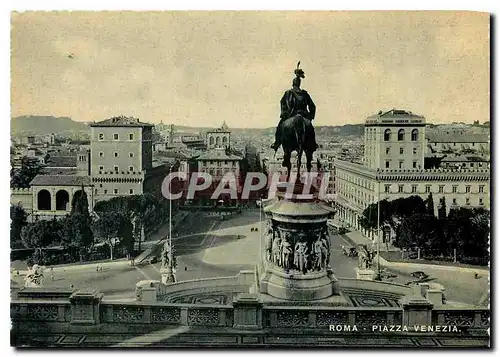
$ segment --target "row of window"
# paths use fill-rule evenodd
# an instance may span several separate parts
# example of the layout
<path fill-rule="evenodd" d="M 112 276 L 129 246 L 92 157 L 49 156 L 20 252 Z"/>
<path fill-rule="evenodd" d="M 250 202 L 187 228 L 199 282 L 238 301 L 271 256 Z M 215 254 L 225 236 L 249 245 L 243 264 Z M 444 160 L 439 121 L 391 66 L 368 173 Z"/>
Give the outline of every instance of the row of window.
<path fill-rule="evenodd" d="M 231 166 L 236 166 L 237 161 L 201 161 L 203 166 L 222 166 L 222 162 L 224 165 Z"/>
<path fill-rule="evenodd" d="M 211 136 L 209 139 L 209 145 L 214 145 L 214 137 Z M 223 144 L 227 144 L 228 140 L 229 139 L 225 136 L 223 137 L 222 138 L 222 142 Z M 216 137 L 215 140 L 215 145 L 220 145 L 220 137 Z"/>
<path fill-rule="evenodd" d="M 392 132 L 391 129 L 386 129 L 384 132 L 384 141 L 391 141 L 392 136 Z M 418 129 L 413 129 L 411 132 L 411 141 L 418 141 L 419 137 L 419 133 Z M 400 129 L 397 133 L 397 140 L 400 141 L 404 141 L 405 139 L 405 131 L 404 129 Z"/>
<path fill-rule="evenodd" d="M 213 176 L 222 176 L 228 172 L 231 172 L 236 173 L 236 169 L 228 169 L 224 170 L 218 169 L 202 169 L 201 172 L 207 173 Z"/>
<path fill-rule="evenodd" d="M 104 157 L 104 152 L 99 152 L 99 157 L 102 158 Z M 114 157 L 117 158 L 119 157 L 119 153 L 118 152 L 114 152 Z M 132 158 L 134 157 L 134 153 L 130 152 L 129 153 L 129 157 Z"/>
<path fill-rule="evenodd" d="M 98 135 L 98 139 L 100 140 L 104 140 L 105 136 L 104 137 L 104 133 L 99 133 Z M 119 139 L 119 135 L 118 133 L 114 133 L 113 136 L 113 140 L 121 140 Z M 134 140 L 134 135 L 133 133 L 129 133 L 128 136 L 128 140 Z"/>
<path fill-rule="evenodd" d="M 413 155 L 417 155 L 418 153 L 418 149 L 416 148 L 412 148 L 412 153 Z M 391 152 L 390 147 L 386 147 L 385 152 L 386 154 L 390 154 Z M 404 148 L 402 147 L 400 147 L 399 151 L 400 155 L 403 155 L 404 153 Z"/>
<path fill-rule="evenodd" d="M 119 189 L 115 188 L 114 190 L 113 188 L 113 194 L 119 194 Z M 129 194 L 134 194 L 134 189 L 129 189 Z M 103 192 L 103 194 L 108 194 L 108 190 L 106 189 L 104 189 Z M 95 189 L 95 193 L 96 195 L 99 194 L 99 190 L 97 189 Z"/>
<path fill-rule="evenodd" d="M 114 165 L 113 169 L 117 174 L 120 170 L 118 165 Z M 129 172 L 135 172 L 135 170 L 134 166 L 129 166 L 128 169 Z M 99 166 L 99 171 L 104 171 L 104 166 L 102 165 Z"/>
<path fill-rule="evenodd" d="M 418 164 L 418 162 L 414 160 L 412 163 L 412 168 L 416 169 L 421 167 Z M 401 169 L 405 168 L 404 167 L 404 160 L 399 160 L 398 164 L 398 168 Z M 391 165 L 390 164 L 391 160 L 385 160 L 385 168 L 390 168 Z"/>
<path fill-rule="evenodd" d="M 452 193 L 471 193 L 471 186 L 466 184 L 465 188 L 465 192 L 458 192 L 458 185 L 453 185 L 452 188 Z M 390 193 L 392 185 L 390 184 L 385 184 L 384 187 L 384 192 L 386 193 Z M 404 185 L 402 184 L 398 184 L 398 193 L 404 193 Z M 438 185 L 438 192 L 436 193 L 445 193 L 444 191 L 445 185 Z M 417 193 L 417 191 L 418 185 L 414 184 L 415 185 L 411 185 L 411 193 Z M 431 193 L 431 185 L 426 185 L 425 188 L 425 193 Z M 484 193 L 484 185 L 480 185 L 478 188 L 478 192 L 476 193 Z"/>

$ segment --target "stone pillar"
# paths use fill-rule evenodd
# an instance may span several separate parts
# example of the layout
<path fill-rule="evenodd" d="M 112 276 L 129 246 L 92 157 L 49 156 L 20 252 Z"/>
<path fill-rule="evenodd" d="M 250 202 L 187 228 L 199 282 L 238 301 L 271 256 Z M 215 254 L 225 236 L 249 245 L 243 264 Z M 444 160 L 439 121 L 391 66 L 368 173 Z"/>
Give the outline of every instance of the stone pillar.
<path fill-rule="evenodd" d="M 99 306 L 103 296 L 98 290 L 84 291 L 79 290 L 74 293 L 70 296 L 71 310 L 71 324 L 84 324 L 95 325 L 100 323 L 100 319 Z"/>
<path fill-rule="evenodd" d="M 428 289 L 426 293 L 426 299 L 435 307 L 439 307 L 443 305 L 443 291 L 439 289 Z"/>
<path fill-rule="evenodd" d="M 355 268 L 356 272 L 356 278 L 359 280 L 374 280 L 374 279 L 376 275 L 374 271 L 370 269 L 365 269 Z"/>
<path fill-rule="evenodd" d="M 154 280 L 146 280 L 140 281 L 136 284 L 136 301 L 147 302 L 147 303 L 156 302 L 159 290 L 160 281 Z"/>
<path fill-rule="evenodd" d="M 234 317 L 233 327 L 238 329 L 253 330 L 257 330 L 262 328 L 262 314 L 261 303 L 258 298 L 258 294 L 244 293 L 240 293 L 233 299 Z"/>
<path fill-rule="evenodd" d="M 432 314 L 433 304 L 426 299 L 420 296 L 406 296 L 401 300 L 401 304 L 403 308 L 403 325 L 409 326 L 420 325 L 431 325 L 432 319 Z"/>

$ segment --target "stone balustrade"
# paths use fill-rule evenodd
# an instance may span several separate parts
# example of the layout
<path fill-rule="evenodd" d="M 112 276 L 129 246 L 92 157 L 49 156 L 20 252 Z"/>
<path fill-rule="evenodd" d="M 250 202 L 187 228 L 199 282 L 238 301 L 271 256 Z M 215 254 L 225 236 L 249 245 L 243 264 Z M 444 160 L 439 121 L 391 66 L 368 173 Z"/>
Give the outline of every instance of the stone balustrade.
<path fill-rule="evenodd" d="M 327 328 L 331 325 L 345 325 L 366 328 L 376 325 L 441 325 L 456 326 L 460 328 L 487 330 L 490 325 L 490 311 L 486 308 L 467 308 L 450 305 L 435 306 L 422 296 L 415 296 L 401 300 L 401 306 L 393 307 L 369 307 L 310 305 L 269 305 L 259 300 L 257 294 L 245 293 L 237 294 L 231 303 L 224 305 L 165 303 L 161 302 L 122 302 L 102 301 L 102 295 L 97 291 L 73 291 L 55 292 L 40 288 L 38 292 L 39 299 L 34 296 L 34 291 L 26 291 L 11 301 L 11 317 L 14 325 L 30 321 L 37 322 L 97 325 L 124 324 L 156 324 L 190 326 L 225 327 L 232 327 L 236 329 L 291 328 Z"/>

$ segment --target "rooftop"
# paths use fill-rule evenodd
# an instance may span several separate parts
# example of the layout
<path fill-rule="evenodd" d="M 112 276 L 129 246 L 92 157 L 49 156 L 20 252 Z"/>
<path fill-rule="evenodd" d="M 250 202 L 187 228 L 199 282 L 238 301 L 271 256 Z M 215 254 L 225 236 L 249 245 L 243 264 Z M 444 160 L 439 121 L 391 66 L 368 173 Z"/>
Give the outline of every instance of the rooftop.
<path fill-rule="evenodd" d="M 68 168 L 77 166 L 77 159 L 76 155 L 66 156 L 53 156 L 51 155 L 46 163 L 47 168 L 48 167 L 68 167 Z"/>
<path fill-rule="evenodd" d="M 390 123 L 395 119 L 397 124 L 405 123 L 406 124 L 421 124 L 425 123 L 425 117 L 420 115 L 415 114 L 410 111 L 403 110 L 399 109 L 392 109 L 386 112 L 380 111 L 374 115 L 367 117 L 365 124 Z"/>
<path fill-rule="evenodd" d="M 455 156 L 445 156 L 442 160 L 442 162 L 486 162 L 488 161 L 483 158 L 478 156 L 472 155 L 459 155 Z"/>
<path fill-rule="evenodd" d="M 489 143 L 489 136 L 485 134 L 476 134 L 464 132 L 463 133 L 451 132 L 445 133 L 447 132 L 429 132 L 427 131 L 425 136 L 429 142 L 444 143 Z"/>
<path fill-rule="evenodd" d="M 153 127 L 154 125 L 148 123 L 140 122 L 138 118 L 127 117 L 123 116 L 114 117 L 98 122 L 91 123 L 89 126 L 94 127 Z"/>
<path fill-rule="evenodd" d="M 217 128 L 210 131 L 208 132 L 223 132 L 230 133 L 230 132 L 229 128 L 225 122 L 224 120 L 220 128 Z"/>
<path fill-rule="evenodd" d="M 89 176 L 64 175 L 38 175 L 30 182 L 30 186 L 91 186 L 91 180 Z"/>

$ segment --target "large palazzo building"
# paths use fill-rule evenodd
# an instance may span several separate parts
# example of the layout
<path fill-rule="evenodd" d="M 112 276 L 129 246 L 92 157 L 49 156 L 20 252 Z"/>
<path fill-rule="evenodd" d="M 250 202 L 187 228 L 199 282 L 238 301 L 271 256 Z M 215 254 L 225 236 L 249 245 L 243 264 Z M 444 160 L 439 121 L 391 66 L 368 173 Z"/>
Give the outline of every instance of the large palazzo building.
<path fill-rule="evenodd" d="M 365 123 L 365 148 L 364 157 L 361 164 L 335 159 L 335 185 L 337 196 L 335 204 L 338 212 L 337 217 L 345 224 L 354 228 L 373 239 L 373 233 L 364 231 L 358 223 L 358 219 L 369 204 L 385 199 L 390 200 L 417 195 L 425 199 L 432 193 L 436 212 L 441 198 L 445 198 L 447 210 L 458 206 L 490 208 L 489 186 L 490 182 L 490 168 L 471 168 L 449 169 L 441 168 L 425 170 L 423 165 L 426 148 L 425 135 L 426 124 L 425 118 L 407 111 L 394 109 L 387 112 L 380 112 L 376 115 L 368 117 Z"/>
<path fill-rule="evenodd" d="M 90 124 L 91 132 L 91 159 L 90 174 L 94 187 L 94 196 L 97 201 L 110 199 L 117 196 L 142 194 L 148 192 L 159 195 L 161 191 L 161 184 L 167 173 L 166 165 L 153 166 L 152 124 L 140 122 L 139 119 L 121 116 Z"/>

